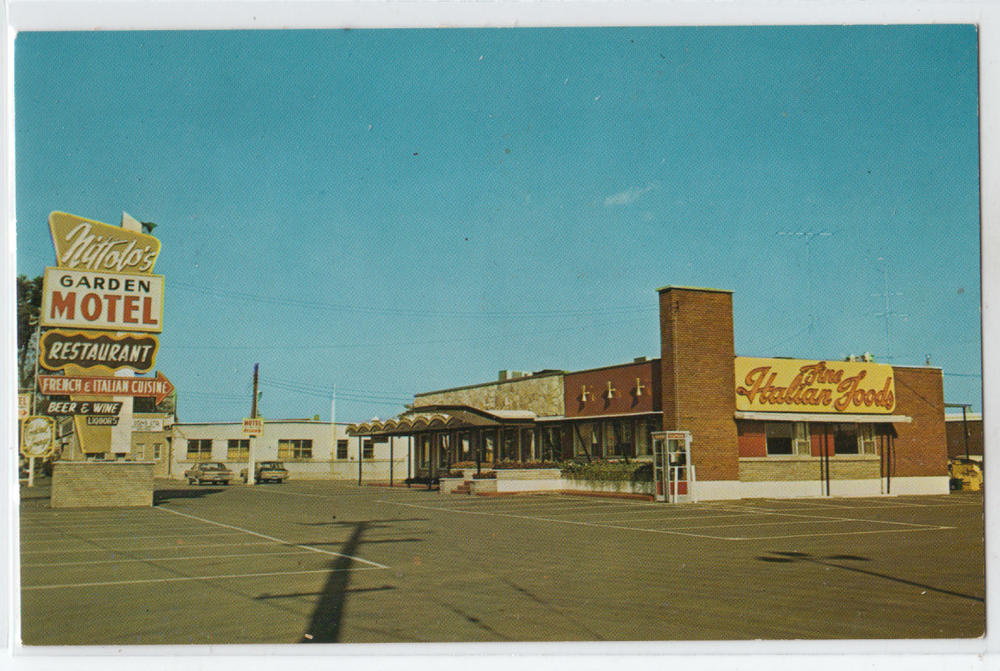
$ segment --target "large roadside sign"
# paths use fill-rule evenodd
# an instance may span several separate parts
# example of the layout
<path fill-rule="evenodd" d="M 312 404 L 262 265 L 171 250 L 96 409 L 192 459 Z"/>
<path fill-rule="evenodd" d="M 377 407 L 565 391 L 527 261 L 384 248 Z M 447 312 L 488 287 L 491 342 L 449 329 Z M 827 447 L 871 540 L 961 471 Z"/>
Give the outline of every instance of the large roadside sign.
<path fill-rule="evenodd" d="M 38 376 L 39 388 L 42 394 L 53 396 L 80 395 L 101 397 L 132 396 L 153 397 L 159 405 L 173 390 L 175 386 L 158 370 L 155 378 L 96 376 L 44 375 Z"/>
<path fill-rule="evenodd" d="M 39 347 L 39 362 L 42 367 L 55 371 L 74 366 L 83 368 L 102 367 L 114 370 L 128 368 L 141 373 L 151 371 L 155 365 L 159 342 L 154 334 L 122 334 L 55 329 L 45 332 L 41 337 Z"/>
<path fill-rule="evenodd" d="M 157 275 L 141 275 L 83 271 L 49 267 L 44 273 L 40 324 L 47 327 L 69 327 L 115 331 L 137 331 L 157 334 L 162 331 L 164 277 Z"/>
<path fill-rule="evenodd" d="M 55 440 L 55 426 L 52 418 L 45 416 L 30 416 L 25 419 L 22 430 L 22 436 L 20 450 L 25 457 L 44 457 L 51 453 L 54 448 Z"/>

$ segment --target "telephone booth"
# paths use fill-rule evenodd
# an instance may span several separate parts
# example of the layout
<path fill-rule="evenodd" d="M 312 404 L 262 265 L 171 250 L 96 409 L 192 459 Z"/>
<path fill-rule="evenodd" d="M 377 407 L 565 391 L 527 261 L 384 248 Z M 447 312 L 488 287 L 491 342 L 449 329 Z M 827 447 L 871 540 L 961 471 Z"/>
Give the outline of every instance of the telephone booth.
<path fill-rule="evenodd" d="M 692 496 L 692 490 L 695 479 L 695 469 L 690 460 L 691 434 L 686 431 L 663 431 L 652 433 L 654 482 L 654 497 L 656 501 L 674 503 L 694 500 Z"/>

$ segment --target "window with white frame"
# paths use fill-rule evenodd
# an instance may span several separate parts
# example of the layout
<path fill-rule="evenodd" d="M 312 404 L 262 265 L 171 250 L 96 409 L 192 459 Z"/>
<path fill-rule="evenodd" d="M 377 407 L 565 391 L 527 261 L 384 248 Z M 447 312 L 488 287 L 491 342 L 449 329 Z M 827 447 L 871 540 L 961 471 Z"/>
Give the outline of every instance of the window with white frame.
<path fill-rule="evenodd" d="M 858 433 L 859 445 L 861 453 L 873 455 L 877 453 L 877 444 L 876 433 L 874 424 L 860 424 Z"/>
<path fill-rule="evenodd" d="M 809 424 L 805 422 L 795 422 L 793 430 L 793 443 L 794 453 L 801 456 L 807 456 L 811 455 L 811 442 L 810 437 Z"/>
<path fill-rule="evenodd" d="M 793 443 L 794 427 L 792 422 L 767 422 L 765 425 L 766 455 L 790 455 L 794 454 Z"/>
<path fill-rule="evenodd" d="M 312 458 L 312 439 L 279 439 L 278 444 L 278 460 L 303 460 Z"/>
<path fill-rule="evenodd" d="M 189 439 L 187 442 L 187 459 L 195 461 L 202 460 L 210 460 L 212 449 L 212 439 Z"/>
<path fill-rule="evenodd" d="M 249 457 L 249 438 L 243 438 L 239 439 L 228 439 L 227 448 L 227 459 L 232 460 L 247 460 Z"/>

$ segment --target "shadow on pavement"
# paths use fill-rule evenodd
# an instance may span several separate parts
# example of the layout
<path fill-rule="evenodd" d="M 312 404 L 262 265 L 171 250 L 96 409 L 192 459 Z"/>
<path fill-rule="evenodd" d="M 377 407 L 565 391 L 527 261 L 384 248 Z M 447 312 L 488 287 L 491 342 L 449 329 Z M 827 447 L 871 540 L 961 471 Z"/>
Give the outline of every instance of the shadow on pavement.
<path fill-rule="evenodd" d="M 984 603 L 985 598 L 948 590 L 917 582 L 869 570 L 837 563 L 831 563 L 830 560 L 871 561 L 867 557 L 843 554 L 824 557 L 816 557 L 807 553 L 787 551 L 770 551 L 771 556 L 759 556 L 755 558 L 759 561 L 773 563 L 785 563 L 804 562 L 866 575 L 939 593 Z"/>
<path fill-rule="evenodd" d="M 205 496 L 224 491 L 222 488 L 208 488 L 206 489 L 177 489 L 155 490 L 153 496 L 153 505 L 174 499 L 192 499 L 201 498 Z"/>
<path fill-rule="evenodd" d="M 339 642 L 341 633 L 341 623 L 350 576 L 350 570 L 353 560 L 348 556 L 341 556 L 330 563 L 330 573 L 302 638 L 300 642 L 323 643 Z M 369 526 L 367 522 L 354 523 L 354 530 L 340 551 L 344 555 L 353 555 L 360 544 L 362 536 Z"/>

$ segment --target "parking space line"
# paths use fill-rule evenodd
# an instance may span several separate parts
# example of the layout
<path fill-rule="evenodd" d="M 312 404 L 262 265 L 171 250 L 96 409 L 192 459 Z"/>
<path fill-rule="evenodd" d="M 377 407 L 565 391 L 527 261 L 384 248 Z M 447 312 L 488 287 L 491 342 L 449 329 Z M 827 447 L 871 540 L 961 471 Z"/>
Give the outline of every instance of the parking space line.
<path fill-rule="evenodd" d="M 242 528 L 180 512 L 159 506 L 154 509 L 192 519 L 217 526 L 230 529 L 292 547 L 298 547 L 318 553 L 345 558 L 360 562 L 378 568 L 386 569 L 388 567 L 384 565 L 357 557 L 295 543 Z"/>
<path fill-rule="evenodd" d="M 929 525 L 916 523 L 893 521 L 875 520 L 863 518 L 840 517 L 816 515 L 809 515 L 798 513 L 786 512 L 772 509 L 753 507 L 755 508 L 742 508 L 748 512 L 769 515 L 778 515 L 782 516 L 821 520 L 826 519 L 842 521 L 847 521 L 891 524 L 916 527 L 925 527 Z"/>
<path fill-rule="evenodd" d="M 677 527 L 679 529 L 699 529 L 718 528 L 737 527 L 744 528 L 783 525 L 822 524 L 834 524 L 842 522 L 844 520 L 827 519 L 829 520 L 800 520 L 796 521 L 782 520 L 771 522 L 764 522 L 748 524 L 746 523 L 741 523 L 714 525 L 687 526 Z M 878 521 L 872 521 L 876 524 L 890 524 L 890 522 Z M 921 527 L 934 528 L 938 528 L 933 525 L 920 525 Z"/>
<path fill-rule="evenodd" d="M 229 547 L 256 546 L 273 544 L 273 540 L 264 542 L 234 543 L 206 544 L 178 544 L 172 545 L 140 548 L 142 551 L 161 550 L 168 550 L 173 549 L 182 550 L 194 548 Z M 20 554 L 47 554 L 51 555 L 108 552 L 123 551 L 128 551 L 132 548 L 115 548 L 101 547 L 99 548 L 92 548 L 65 550 L 54 550 L 50 549 L 42 550 L 22 550 Z"/>
<path fill-rule="evenodd" d="M 337 572 L 376 570 L 380 568 L 389 568 L 382 566 L 333 569 L 328 568 L 322 569 L 234 574 L 191 576 L 130 580 L 38 585 L 22 585 L 22 590 L 36 590 L 70 588 L 99 587 L 140 584 L 214 580 L 296 575 L 317 574 L 327 574 Z"/>
<path fill-rule="evenodd" d="M 586 526 L 595 528 L 616 529 L 630 531 L 641 531 L 671 535 L 705 538 L 719 540 L 717 536 L 660 529 L 638 529 L 633 527 L 608 524 L 599 524 L 583 521 L 552 518 L 488 511 L 479 511 L 433 507 L 407 503 L 379 500 L 376 502 L 421 509 L 464 514 L 490 516 L 535 521 L 550 522 L 573 525 Z"/>
<path fill-rule="evenodd" d="M 830 536 L 857 535 L 861 535 L 885 533 L 905 533 L 927 531 L 933 531 L 954 529 L 956 527 L 944 526 L 931 527 L 908 529 L 895 529 L 867 530 L 847 532 L 827 532 L 804 534 L 795 534 L 766 536 L 735 538 L 729 540 L 767 540 Z"/>
<path fill-rule="evenodd" d="M 235 554 L 231 553 L 220 555 L 198 555 L 174 557 L 120 558 L 122 559 L 90 560 L 21 564 L 21 568 L 32 568 L 79 565 L 110 564 L 167 561 L 183 561 L 205 559 L 236 559 L 244 557 L 263 556 L 277 556 L 307 554 L 308 550 L 297 550 L 299 551 L 242 553 Z"/>
<path fill-rule="evenodd" d="M 217 532 L 207 533 L 143 535 L 142 536 L 130 535 L 87 537 L 82 534 L 77 534 L 73 537 L 68 538 L 64 537 L 52 539 L 27 539 L 21 542 L 34 543 L 79 542 L 80 540 L 93 541 L 118 540 L 121 539 L 146 539 L 169 538 L 187 538 L 209 536 L 238 535 L 240 532 Z"/>

